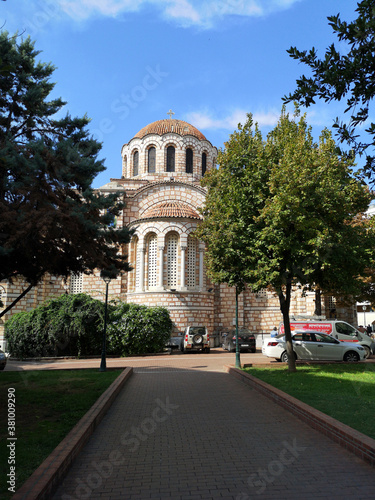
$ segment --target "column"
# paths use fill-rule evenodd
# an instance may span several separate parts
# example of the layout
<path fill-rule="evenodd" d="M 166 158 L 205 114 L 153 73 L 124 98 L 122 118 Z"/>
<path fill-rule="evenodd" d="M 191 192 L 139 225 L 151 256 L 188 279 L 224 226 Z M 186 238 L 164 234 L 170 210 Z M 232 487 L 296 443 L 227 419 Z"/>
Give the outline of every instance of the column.
<path fill-rule="evenodd" d="M 143 292 L 144 290 L 145 270 L 145 258 L 146 248 L 147 247 L 143 246 L 139 248 L 140 254 L 140 263 L 139 282 L 139 291 Z"/>

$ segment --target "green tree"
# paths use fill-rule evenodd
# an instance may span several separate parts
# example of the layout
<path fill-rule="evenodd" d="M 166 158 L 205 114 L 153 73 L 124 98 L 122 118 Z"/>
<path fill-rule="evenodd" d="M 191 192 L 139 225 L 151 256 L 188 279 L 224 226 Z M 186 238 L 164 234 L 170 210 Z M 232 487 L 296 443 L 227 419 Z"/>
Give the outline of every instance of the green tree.
<path fill-rule="evenodd" d="M 326 102 L 346 100 L 346 106 L 345 113 L 349 113 L 349 119 L 346 123 L 337 118 L 333 126 L 337 131 L 340 142 L 346 142 L 355 153 L 366 157 L 365 172 L 370 179 L 375 173 L 375 159 L 374 155 L 375 137 L 375 123 L 369 123 L 370 104 L 375 95 L 375 65 L 374 61 L 375 45 L 375 6 L 373 0 L 363 0 L 358 2 L 356 11 L 359 15 L 355 20 L 349 23 L 340 19 L 339 15 L 328 17 L 329 24 L 337 36 L 339 42 L 345 43 L 347 48 L 342 53 L 332 44 L 327 50 L 323 59 L 319 59 L 315 48 L 302 51 L 293 46 L 287 51 L 291 57 L 307 65 L 312 70 L 312 76 L 307 77 L 303 75 L 297 82 L 297 89 L 284 98 L 285 102 L 295 101 L 307 107 L 315 103 L 315 98 L 322 99 Z M 369 137 L 368 141 L 363 141 L 358 134 L 358 130 L 363 124 L 367 127 L 365 131 Z"/>
<path fill-rule="evenodd" d="M 297 111 L 292 120 L 284 109 L 278 123 L 264 142 L 250 115 L 246 124 L 233 134 L 218 159 L 219 169 L 207 177 L 204 181 L 209 190 L 204 213 L 205 218 L 197 233 L 208 245 L 206 256 L 208 271 L 214 282 L 228 282 L 234 274 L 233 269 L 240 274 L 241 282 L 249 285 L 254 292 L 267 288 L 275 292 L 278 296 L 284 323 L 287 347 L 289 370 L 295 371 L 295 363 L 292 348 L 289 317 L 291 295 L 293 287 L 299 287 L 302 291 L 319 287 L 324 291 L 333 288 L 339 293 L 349 294 L 359 290 L 359 282 L 356 278 L 366 265 L 366 249 L 359 237 L 363 232 L 356 232 L 357 239 L 353 235 L 357 226 L 349 223 L 357 213 L 365 211 L 370 200 L 369 192 L 352 173 L 352 162 L 340 157 L 329 132 L 323 131 L 318 145 L 314 142 L 304 117 L 299 118 Z M 226 245 L 231 249 L 232 259 L 224 257 Z M 350 234 L 350 246 L 344 239 Z M 234 262 L 235 268 L 229 266 Z"/>
<path fill-rule="evenodd" d="M 224 150 L 219 152 L 218 159 L 219 169 L 212 169 L 205 174 L 203 184 L 209 188 L 207 194 L 205 206 L 203 210 L 204 220 L 195 232 L 196 236 L 204 240 L 207 245 L 205 255 L 207 273 L 215 283 L 226 283 L 231 287 L 235 287 L 236 295 L 236 338 L 238 331 L 238 295 L 246 288 L 246 283 L 244 270 L 247 264 L 249 240 L 247 234 L 255 216 L 259 211 L 259 193 L 265 186 L 265 179 L 264 174 L 258 167 L 259 155 L 264 146 L 260 132 L 257 127 L 252 131 L 253 122 L 250 116 L 248 122 L 233 133 Z M 245 177 L 252 168 L 254 185 L 258 187 L 259 191 L 248 192 L 245 188 Z M 240 366 L 239 357 L 239 350 L 237 346 L 236 351 L 236 366 Z"/>
<path fill-rule="evenodd" d="M 97 174 L 105 169 L 103 161 L 97 158 L 102 145 L 92 138 L 87 129 L 88 117 L 73 118 L 69 115 L 62 116 L 62 109 L 66 103 L 59 98 L 49 98 L 55 84 L 49 80 L 55 68 L 51 65 L 36 61 L 39 52 L 34 49 L 34 44 L 29 38 L 20 41 L 17 37 L 10 37 L 6 31 L 0 34 L 0 61 L 4 70 L 0 72 L 0 280 L 11 280 L 17 276 L 22 276 L 32 287 L 47 273 L 66 277 L 72 272 L 91 273 L 95 268 L 111 270 L 112 276 L 129 269 L 126 257 L 119 250 L 119 245 L 129 242 L 130 233 L 127 228 L 114 228 L 114 218 L 121 213 L 123 202 L 117 195 L 101 195 L 90 186 Z"/>

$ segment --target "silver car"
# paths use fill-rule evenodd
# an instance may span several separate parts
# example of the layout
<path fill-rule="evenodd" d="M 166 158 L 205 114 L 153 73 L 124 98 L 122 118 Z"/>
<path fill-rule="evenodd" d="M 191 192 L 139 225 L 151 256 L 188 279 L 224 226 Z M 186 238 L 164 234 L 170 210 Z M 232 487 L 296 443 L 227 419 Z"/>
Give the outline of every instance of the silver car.
<path fill-rule="evenodd" d="M 305 360 L 330 361 L 337 361 L 356 362 L 364 360 L 366 356 L 365 350 L 362 346 L 340 341 L 327 334 L 314 331 L 294 331 L 292 335 L 293 350 L 296 359 Z M 275 338 L 267 338 L 263 340 L 262 349 L 262 353 L 267 356 L 275 358 L 277 361 L 288 362 L 288 356 L 286 350 L 285 336 L 279 336 Z"/>

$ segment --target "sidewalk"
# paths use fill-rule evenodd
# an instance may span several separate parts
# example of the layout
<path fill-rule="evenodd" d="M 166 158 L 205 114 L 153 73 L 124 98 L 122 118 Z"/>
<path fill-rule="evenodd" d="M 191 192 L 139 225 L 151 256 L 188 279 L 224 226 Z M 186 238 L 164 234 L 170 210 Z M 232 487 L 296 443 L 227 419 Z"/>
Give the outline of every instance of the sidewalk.
<path fill-rule="evenodd" d="M 258 392 L 225 373 L 199 370 L 200 357 L 193 369 L 154 366 L 137 368 L 72 466 L 67 476 L 54 496 L 52 500 L 99 499 L 113 500 L 160 499 L 188 500 L 230 499 L 239 500 L 262 499 L 373 499 L 375 488 L 374 469 Z"/>

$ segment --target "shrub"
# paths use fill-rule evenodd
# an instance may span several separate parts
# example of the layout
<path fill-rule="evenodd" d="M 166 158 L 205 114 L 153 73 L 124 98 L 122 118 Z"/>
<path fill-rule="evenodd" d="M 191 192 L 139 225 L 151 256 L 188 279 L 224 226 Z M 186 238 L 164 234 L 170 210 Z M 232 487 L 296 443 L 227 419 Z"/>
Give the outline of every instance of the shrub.
<path fill-rule="evenodd" d="M 108 333 L 108 351 L 114 354 L 123 356 L 140 354 L 161 352 L 170 337 L 173 325 L 167 309 L 162 307 L 150 307 L 134 304 L 122 303 L 114 308 L 110 314 L 110 320 L 107 331 Z"/>
<path fill-rule="evenodd" d="M 11 355 L 22 358 L 29 357 L 71 355 L 75 356 L 100 354 L 102 343 L 102 334 L 104 318 L 104 304 L 100 301 L 92 298 L 88 295 L 84 294 L 69 295 L 65 294 L 56 299 L 48 301 L 30 312 L 22 312 L 14 315 L 5 323 L 5 335 L 8 342 L 8 349 Z"/>

